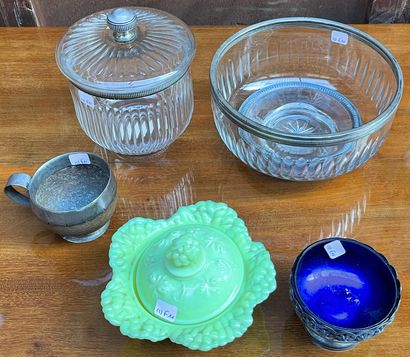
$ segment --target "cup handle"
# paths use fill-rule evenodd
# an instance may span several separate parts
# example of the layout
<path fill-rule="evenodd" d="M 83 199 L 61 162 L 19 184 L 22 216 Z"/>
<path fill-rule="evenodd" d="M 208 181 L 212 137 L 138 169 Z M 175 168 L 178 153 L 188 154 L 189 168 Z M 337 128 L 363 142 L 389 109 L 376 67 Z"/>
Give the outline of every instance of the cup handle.
<path fill-rule="evenodd" d="M 30 207 L 29 188 L 29 184 L 31 180 L 31 176 L 27 174 L 23 173 L 17 173 L 11 175 L 8 180 L 4 188 L 4 192 L 10 199 L 18 204 L 22 205 L 26 207 Z M 14 186 L 23 188 L 28 191 L 26 195 L 16 190 Z"/>

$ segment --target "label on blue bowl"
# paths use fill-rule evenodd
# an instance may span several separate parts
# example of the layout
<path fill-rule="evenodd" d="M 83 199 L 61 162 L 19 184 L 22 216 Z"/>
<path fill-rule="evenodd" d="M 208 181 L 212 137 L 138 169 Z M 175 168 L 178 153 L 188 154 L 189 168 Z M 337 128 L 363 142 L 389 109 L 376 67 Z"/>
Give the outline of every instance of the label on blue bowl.
<path fill-rule="evenodd" d="M 346 252 L 342 244 L 339 240 L 334 240 L 336 241 L 333 241 L 324 245 L 324 249 L 325 249 L 328 255 L 331 259 L 335 259 L 345 254 Z"/>

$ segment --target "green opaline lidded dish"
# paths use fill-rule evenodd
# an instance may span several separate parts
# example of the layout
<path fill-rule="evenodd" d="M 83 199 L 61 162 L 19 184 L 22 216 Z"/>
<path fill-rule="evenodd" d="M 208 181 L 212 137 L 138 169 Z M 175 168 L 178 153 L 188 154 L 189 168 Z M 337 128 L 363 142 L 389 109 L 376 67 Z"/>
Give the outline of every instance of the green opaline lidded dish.
<path fill-rule="evenodd" d="M 260 242 L 253 242 L 243 221 L 237 216 L 236 212 L 225 204 L 208 201 L 180 208 L 173 216 L 166 220 L 155 220 L 143 218 L 134 218 L 121 227 L 113 236 L 109 253 L 110 265 L 113 271 L 113 277 L 103 292 L 101 301 L 105 318 L 112 324 L 120 327 L 121 333 L 132 338 L 147 339 L 155 342 L 168 338 L 172 341 L 192 349 L 207 350 L 224 345 L 241 336 L 252 323 L 252 313 L 255 306 L 265 300 L 276 288 L 275 271 L 268 252 Z"/>

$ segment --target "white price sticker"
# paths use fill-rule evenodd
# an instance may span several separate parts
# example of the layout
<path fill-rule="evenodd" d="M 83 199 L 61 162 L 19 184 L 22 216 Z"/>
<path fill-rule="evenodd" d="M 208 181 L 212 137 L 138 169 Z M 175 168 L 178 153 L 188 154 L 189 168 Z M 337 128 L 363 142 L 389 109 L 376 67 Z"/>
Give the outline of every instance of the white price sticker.
<path fill-rule="evenodd" d="M 81 102 L 88 106 L 92 108 L 94 108 L 94 98 L 90 95 L 89 94 L 84 92 L 80 90 L 78 90 L 79 98 Z"/>
<path fill-rule="evenodd" d="M 343 45 L 347 45 L 348 43 L 349 36 L 346 33 L 334 30 L 331 33 L 331 41 L 335 43 Z"/>
<path fill-rule="evenodd" d="M 71 165 L 86 165 L 91 164 L 88 154 L 84 153 L 75 153 L 69 155 L 69 158 Z"/>
<path fill-rule="evenodd" d="M 159 299 L 158 299 L 155 306 L 154 313 L 158 316 L 162 318 L 171 322 L 174 322 L 176 318 L 177 312 L 177 307 L 173 305 L 167 303 Z"/>
<path fill-rule="evenodd" d="M 336 240 L 324 245 L 324 249 L 325 249 L 328 255 L 331 259 L 335 259 L 345 254 L 346 252 L 342 244 L 339 240 Z"/>

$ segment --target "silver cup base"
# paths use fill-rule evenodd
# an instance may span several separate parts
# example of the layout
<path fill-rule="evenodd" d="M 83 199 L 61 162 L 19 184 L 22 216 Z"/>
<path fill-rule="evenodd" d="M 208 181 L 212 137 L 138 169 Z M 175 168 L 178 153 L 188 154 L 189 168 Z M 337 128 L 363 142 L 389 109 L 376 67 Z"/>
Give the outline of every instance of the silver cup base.
<path fill-rule="evenodd" d="M 109 227 L 110 221 L 106 223 L 100 228 L 93 232 L 86 235 L 80 236 L 62 236 L 63 239 L 72 243 L 84 243 L 89 242 L 95 240 L 105 233 Z"/>

